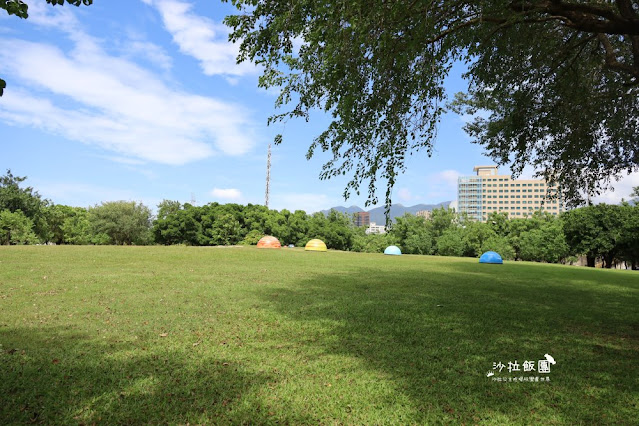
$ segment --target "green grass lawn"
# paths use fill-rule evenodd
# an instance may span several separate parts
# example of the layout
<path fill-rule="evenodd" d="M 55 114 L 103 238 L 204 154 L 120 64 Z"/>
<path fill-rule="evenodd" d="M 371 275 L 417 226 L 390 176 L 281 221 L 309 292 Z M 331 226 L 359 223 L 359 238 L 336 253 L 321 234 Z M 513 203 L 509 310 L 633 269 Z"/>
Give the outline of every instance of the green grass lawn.
<path fill-rule="evenodd" d="M 0 247 L 0 424 L 21 423 L 89 424 L 140 423 L 406 424 L 427 423 L 551 424 L 636 423 L 639 416 L 639 273 L 513 262 L 502 265 L 480 265 L 476 259 L 420 256 L 389 256 L 340 252 L 312 253 L 299 249 L 261 250 L 249 248 L 135 247 Z M 547 352 L 557 360 L 549 373 L 523 372 L 523 362 L 534 361 L 536 370 Z M 522 371 L 507 372 L 508 363 L 516 360 Z M 551 381 L 519 381 L 518 377 L 540 377 Z M 507 366 L 500 372 L 492 369 L 495 361 Z"/>

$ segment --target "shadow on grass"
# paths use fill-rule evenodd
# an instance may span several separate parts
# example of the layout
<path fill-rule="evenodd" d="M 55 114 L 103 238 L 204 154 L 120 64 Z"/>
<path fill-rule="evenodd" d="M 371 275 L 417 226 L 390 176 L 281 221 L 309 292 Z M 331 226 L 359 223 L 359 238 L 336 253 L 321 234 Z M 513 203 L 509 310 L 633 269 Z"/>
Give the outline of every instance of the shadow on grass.
<path fill-rule="evenodd" d="M 411 268 L 376 266 L 349 272 L 316 274 L 289 287 L 263 289 L 258 292 L 270 308 L 296 322 L 304 323 L 308 353 L 316 353 L 319 347 L 323 356 L 345 356 L 362 360 L 366 367 L 390 375 L 398 391 L 412 402 L 412 416 L 408 422 L 581 423 L 633 423 L 639 408 L 639 369 L 635 361 L 639 348 L 639 318 L 636 307 L 639 300 L 639 278 L 610 274 L 594 277 L 590 271 L 540 268 L 533 265 L 518 265 L 499 267 L 461 263 L 444 272 Z M 534 361 L 536 368 L 547 352 L 558 360 L 549 373 L 493 371 L 493 362 L 518 361 L 521 370 L 524 360 Z M 492 379 L 520 377 L 550 378 L 550 382 L 499 382 Z M 494 377 L 486 377 L 489 371 L 497 372 Z M 392 405 L 381 409 L 393 410 Z"/>
<path fill-rule="evenodd" d="M 5 329 L 0 329 L 0 340 L 3 344 L 0 354 L 0 424 L 31 423 L 64 424 L 233 424 L 270 423 L 272 414 L 259 390 L 272 378 L 267 374 L 256 374 L 237 364 L 208 356 L 181 357 L 179 353 L 168 349 L 162 354 L 137 355 L 145 350 L 126 343 L 106 343 L 92 337 L 63 328 L 25 329 Z M 291 412 L 277 414 L 285 423 L 304 423 L 310 420 L 305 416 Z M 14 347 L 15 342 L 21 342 L 22 347 Z"/>

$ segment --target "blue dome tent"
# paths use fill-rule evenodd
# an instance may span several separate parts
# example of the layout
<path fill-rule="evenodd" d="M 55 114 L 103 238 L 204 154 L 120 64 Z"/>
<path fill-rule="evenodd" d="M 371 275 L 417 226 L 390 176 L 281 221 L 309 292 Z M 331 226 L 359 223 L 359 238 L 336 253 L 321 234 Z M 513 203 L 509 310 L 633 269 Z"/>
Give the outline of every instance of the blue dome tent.
<path fill-rule="evenodd" d="M 385 255 L 400 255 L 402 254 L 400 249 L 396 246 L 392 245 L 386 248 L 384 252 Z"/>
<path fill-rule="evenodd" d="M 501 256 L 497 253 L 493 251 L 489 251 L 482 254 L 479 260 L 480 263 L 499 264 L 503 264 L 503 261 Z"/>

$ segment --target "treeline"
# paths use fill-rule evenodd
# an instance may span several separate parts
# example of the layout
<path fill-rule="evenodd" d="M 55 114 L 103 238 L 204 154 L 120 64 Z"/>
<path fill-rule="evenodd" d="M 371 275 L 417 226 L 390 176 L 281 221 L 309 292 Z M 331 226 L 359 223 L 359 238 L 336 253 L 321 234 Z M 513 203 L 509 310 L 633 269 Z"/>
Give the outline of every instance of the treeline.
<path fill-rule="evenodd" d="M 21 187 L 21 183 L 27 178 L 14 176 L 9 169 L 5 176 L 0 177 L 0 245 L 43 244 L 49 243 L 60 244 L 134 244 L 143 245 L 153 243 L 151 210 L 140 203 L 121 201 L 104 203 L 90 208 L 73 207 L 55 204 L 41 197 L 39 193 L 30 187 Z"/>
<path fill-rule="evenodd" d="M 157 205 L 157 216 L 153 217 L 151 209 L 143 204 L 130 201 L 105 202 L 89 208 L 73 207 L 54 204 L 43 198 L 32 187 L 22 187 L 25 177 L 14 176 L 9 169 L 6 175 L 0 178 L 0 245 L 39 244 L 112 244 L 116 245 L 181 244 L 199 246 L 217 245 L 256 244 L 264 234 L 275 235 L 284 244 L 304 245 L 311 238 L 321 238 L 330 248 L 342 250 L 351 249 L 355 233 L 349 217 L 333 211 L 327 217 L 321 213 L 309 215 L 302 211 L 275 211 L 260 205 L 217 204 L 213 203 L 202 206 L 197 206 L 166 200 Z"/>
<path fill-rule="evenodd" d="M 477 257 L 487 250 L 497 251 L 504 259 L 559 263 L 574 261 L 577 256 L 585 255 L 589 266 L 595 266 L 598 259 L 605 268 L 624 261 L 635 269 L 639 266 L 639 207 L 628 204 L 588 206 L 567 212 L 558 217 L 543 213 L 536 213 L 529 219 L 508 219 L 506 214 L 493 212 L 485 223 L 474 222 L 447 209 L 435 209 L 428 220 L 408 214 L 397 219 L 387 234 L 367 235 L 364 228 L 354 228 L 352 217 L 338 212 L 307 214 L 303 211 L 271 210 L 263 206 L 213 203 L 197 206 L 166 200 L 158 204 L 156 217 L 146 205 L 130 201 L 105 202 L 89 208 L 72 207 L 54 204 L 44 199 L 32 187 L 21 187 L 26 178 L 13 176 L 9 170 L 6 175 L 0 178 L 0 244 L 114 244 L 118 245 L 179 244 L 197 246 L 246 244 L 254 246 L 263 235 L 274 235 L 284 245 L 304 246 L 309 239 L 320 238 L 332 249 L 380 253 L 389 245 L 398 245 L 405 254 L 418 254 Z"/>
<path fill-rule="evenodd" d="M 599 262 L 605 269 L 624 262 L 634 269 L 639 269 L 639 207 L 624 202 L 620 205 L 600 204 L 571 210 L 558 216 L 537 212 L 529 218 L 508 219 L 507 213 L 492 212 L 485 223 L 471 221 L 449 210 L 439 209 L 433 211 L 430 219 L 409 215 L 397 219 L 389 233 L 382 235 L 365 235 L 360 231 L 354 240 L 353 251 L 381 252 L 389 244 L 400 246 L 402 253 L 477 257 L 488 250 L 496 251 L 505 259 L 557 263 L 575 262 L 579 256 L 585 256 L 588 265 L 593 267 Z"/>
<path fill-rule="evenodd" d="M 278 238 L 282 244 L 305 245 L 310 239 L 321 238 L 329 248 L 341 250 L 350 250 L 353 244 L 354 230 L 351 219 L 347 216 L 333 210 L 326 216 L 319 212 L 311 215 L 299 210 L 292 212 L 284 209 L 280 211 L 272 210 L 260 205 L 252 205 L 224 204 L 212 203 L 202 206 L 197 206 L 164 200 L 158 207 L 158 213 L 152 228 L 154 241 L 159 244 L 183 244 L 199 246 L 206 245 L 233 245 L 238 244 L 255 245 L 263 235 L 272 235 Z"/>

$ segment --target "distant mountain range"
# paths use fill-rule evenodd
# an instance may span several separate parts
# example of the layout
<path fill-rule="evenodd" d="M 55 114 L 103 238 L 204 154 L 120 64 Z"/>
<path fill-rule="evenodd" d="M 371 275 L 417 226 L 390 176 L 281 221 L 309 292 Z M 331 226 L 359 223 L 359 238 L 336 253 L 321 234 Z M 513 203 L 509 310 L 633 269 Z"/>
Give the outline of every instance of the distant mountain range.
<path fill-rule="evenodd" d="M 407 213 L 414 214 L 418 211 L 423 210 L 431 210 L 443 207 L 447 208 L 452 201 L 447 201 L 436 204 L 420 204 L 408 207 L 404 206 L 401 204 L 394 204 L 391 206 L 390 215 L 392 221 L 395 221 L 395 217 L 400 217 Z M 384 206 L 380 206 L 372 209 L 368 211 L 370 215 L 370 221 L 380 225 L 385 224 Z M 358 212 L 367 211 L 358 206 L 352 206 L 348 207 L 340 206 L 325 210 L 320 211 L 326 215 L 333 209 L 337 211 L 351 215 Z"/>

